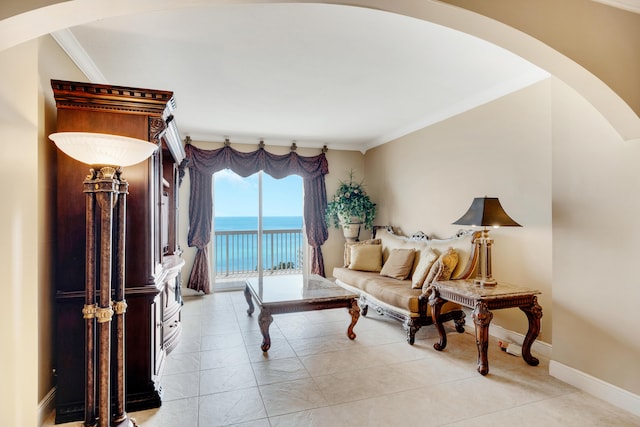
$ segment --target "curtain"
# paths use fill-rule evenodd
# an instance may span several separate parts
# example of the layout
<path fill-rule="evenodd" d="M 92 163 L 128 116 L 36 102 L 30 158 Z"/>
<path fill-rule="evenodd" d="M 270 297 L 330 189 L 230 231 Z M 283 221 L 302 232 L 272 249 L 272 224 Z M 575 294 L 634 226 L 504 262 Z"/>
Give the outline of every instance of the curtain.
<path fill-rule="evenodd" d="M 189 209 L 190 225 L 188 236 L 188 246 L 198 248 L 190 277 L 188 287 L 206 293 L 210 292 L 209 272 L 207 246 L 211 239 L 211 228 L 213 212 L 212 185 L 212 175 L 220 170 L 229 169 L 241 176 L 247 177 L 261 170 L 278 180 L 294 173 L 303 177 L 304 195 L 304 218 L 308 242 L 311 248 L 311 272 L 325 277 L 324 264 L 321 247 L 328 237 L 328 232 L 324 217 L 327 204 L 325 177 L 328 172 L 328 163 L 324 153 L 317 156 L 307 157 L 300 156 L 294 151 L 284 155 L 277 155 L 268 152 L 263 148 L 248 153 L 240 152 L 227 145 L 219 149 L 211 150 L 200 149 L 189 144 L 185 148 L 191 182 Z"/>

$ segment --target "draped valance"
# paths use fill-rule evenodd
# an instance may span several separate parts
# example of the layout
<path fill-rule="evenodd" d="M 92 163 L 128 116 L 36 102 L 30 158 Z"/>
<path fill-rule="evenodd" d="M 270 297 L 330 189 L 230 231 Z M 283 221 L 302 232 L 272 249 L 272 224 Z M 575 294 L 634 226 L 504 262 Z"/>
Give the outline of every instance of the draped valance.
<path fill-rule="evenodd" d="M 328 172 L 328 164 L 325 154 L 308 157 L 298 155 L 295 151 L 282 155 L 278 155 L 268 152 L 262 147 L 252 152 L 240 152 L 227 145 L 219 149 L 211 150 L 203 150 L 188 143 L 186 150 L 187 165 L 189 169 L 191 186 L 190 191 L 188 245 L 198 249 L 190 277 L 188 287 L 206 293 L 210 293 L 208 251 L 207 247 L 211 239 L 213 212 L 212 175 L 220 170 L 229 169 L 241 176 L 247 177 L 261 170 L 277 179 L 294 174 L 303 177 L 304 195 L 304 219 L 308 242 L 311 248 L 311 272 L 325 276 L 321 246 L 329 236 L 324 217 L 327 204 L 325 177 Z"/>

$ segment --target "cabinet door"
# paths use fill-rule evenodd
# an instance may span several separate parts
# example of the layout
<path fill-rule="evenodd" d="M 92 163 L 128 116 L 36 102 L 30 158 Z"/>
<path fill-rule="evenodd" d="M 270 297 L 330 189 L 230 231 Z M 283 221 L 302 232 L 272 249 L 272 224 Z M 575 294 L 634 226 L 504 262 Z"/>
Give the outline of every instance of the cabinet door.
<path fill-rule="evenodd" d="M 165 353 L 163 345 L 164 339 L 164 327 L 163 316 L 164 296 L 164 292 L 162 292 L 155 298 L 153 313 L 154 311 L 154 338 L 155 342 L 153 346 L 154 352 L 154 359 L 153 363 L 154 373 L 153 373 L 156 378 L 161 378 Z"/>

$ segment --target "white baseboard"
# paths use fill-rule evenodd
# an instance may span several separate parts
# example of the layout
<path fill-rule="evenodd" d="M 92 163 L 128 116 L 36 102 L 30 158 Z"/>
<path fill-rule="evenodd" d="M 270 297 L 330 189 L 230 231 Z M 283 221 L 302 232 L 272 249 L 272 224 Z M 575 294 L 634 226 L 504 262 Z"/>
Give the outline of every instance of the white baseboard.
<path fill-rule="evenodd" d="M 511 331 L 497 325 L 490 325 L 489 332 L 490 335 L 498 339 L 510 342 L 522 346 L 525 336 L 522 334 Z M 550 359 L 552 354 L 552 347 L 550 344 L 537 340 L 531 346 L 532 353 L 536 353 L 546 358 Z M 465 324 L 465 331 L 475 335 L 475 325 Z"/>
<path fill-rule="evenodd" d="M 606 382 L 556 361 L 551 360 L 549 368 L 550 375 L 575 387 L 581 390 L 640 417 L 640 396 Z"/>
<path fill-rule="evenodd" d="M 45 396 L 39 403 L 38 408 L 38 426 L 42 426 L 44 422 L 50 415 L 54 411 L 55 407 L 55 401 L 56 387 L 54 386 Z"/>
<path fill-rule="evenodd" d="M 556 361 L 550 360 L 549 367 L 549 374 L 554 377 L 598 398 L 640 417 L 640 396 L 606 382 Z M 506 329 L 496 325 L 491 325 L 489 331 L 490 335 L 498 339 L 515 343 L 521 346 L 524 339 L 524 335 Z M 532 345 L 532 351 L 549 359 L 552 358 L 552 346 L 547 343 L 536 340 Z M 471 334 L 475 334 L 475 326 L 473 325 L 465 325 L 465 330 Z"/>

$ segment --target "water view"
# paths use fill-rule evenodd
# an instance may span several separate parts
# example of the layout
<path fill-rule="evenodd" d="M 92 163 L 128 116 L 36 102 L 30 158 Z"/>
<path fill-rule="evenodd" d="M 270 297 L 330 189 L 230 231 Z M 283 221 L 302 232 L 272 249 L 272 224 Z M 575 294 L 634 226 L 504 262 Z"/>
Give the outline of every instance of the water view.
<path fill-rule="evenodd" d="M 216 277 L 246 274 L 256 272 L 258 267 L 258 217 L 214 217 L 215 240 L 214 244 Z M 268 272 L 280 272 L 300 269 L 302 258 L 302 216 L 274 216 L 272 217 L 263 217 L 263 230 L 262 249 L 263 271 Z"/>

